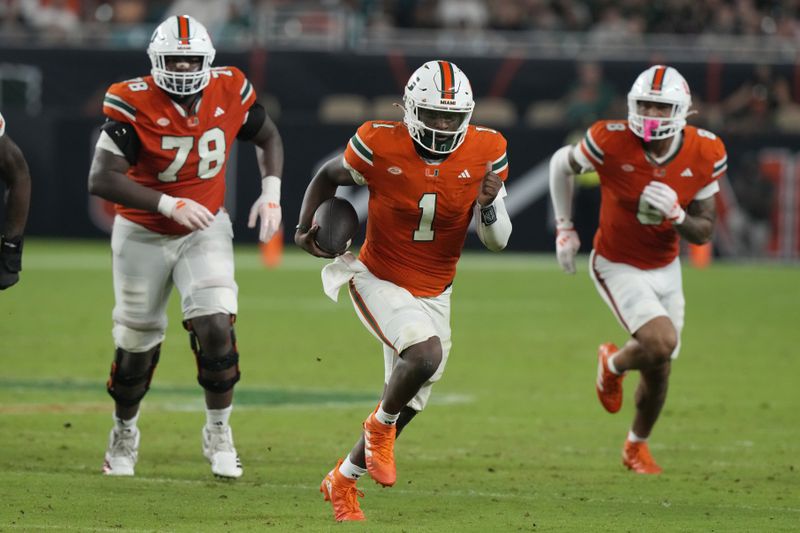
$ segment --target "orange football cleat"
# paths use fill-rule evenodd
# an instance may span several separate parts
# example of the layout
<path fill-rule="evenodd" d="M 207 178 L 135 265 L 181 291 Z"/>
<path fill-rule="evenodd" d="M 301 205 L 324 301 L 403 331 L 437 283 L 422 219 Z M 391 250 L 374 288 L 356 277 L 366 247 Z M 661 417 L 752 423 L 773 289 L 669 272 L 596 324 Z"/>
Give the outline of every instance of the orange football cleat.
<path fill-rule="evenodd" d="M 622 384 L 625 374 L 618 375 L 610 371 L 608 367 L 608 359 L 619 350 L 613 343 L 604 343 L 599 346 L 598 351 L 598 366 L 596 386 L 597 395 L 601 403 L 606 410 L 611 413 L 615 413 L 619 411 L 621 407 L 623 398 Z"/>
<path fill-rule="evenodd" d="M 335 467 L 326 475 L 321 484 L 320 489 L 324 496 L 324 500 L 332 503 L 335 519 L 337 522 L 350 521 L 362 521 L 366 518 L 360 508 L 358 497 L 364 497 L 364 493 L 360 491 L 356 488 L 356 480 L 347 478 L 339 472 L 339 468 L 343 461 L 340 458 Z"/>
<path fill-rule="evenodd" d="M 662 468 L 655 462 L 650 453 L 646 442 L 633 442 L 626 440 L 622 455 L 623 463 L 628 469 L 640 474 L 661 474 Z"/>
<path fill-rule="evenodd" d="M 371 413 L 363 424 L 365 443 L 365 454 L 367 470 L 374 481 L 384 486 L 393 486 L 396 481 L 396 469 L 393 450 L 396 434 L 396 426 L 384 424 L 375 419 L 374 413 Z"/>

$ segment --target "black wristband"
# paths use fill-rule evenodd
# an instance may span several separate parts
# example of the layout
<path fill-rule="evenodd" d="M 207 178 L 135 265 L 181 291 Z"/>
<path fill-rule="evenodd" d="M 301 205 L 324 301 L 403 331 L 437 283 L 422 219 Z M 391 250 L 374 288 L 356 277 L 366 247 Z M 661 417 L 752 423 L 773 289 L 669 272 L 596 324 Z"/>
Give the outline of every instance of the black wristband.
<path fill-rule="evenodd" d="M 490 205 L 486 207 L 482 207 L 480 210 L 481 216 L 481 223 L 486 226 L 489 226 L 496 222 L 497 219 L 496 212 L 494 205 Z"/>
<path fill-rule="evenodd" d="M 296 231 L 299 231 L 303 233 L 307 233 L 308 232 L 310 228 L 307 226 L 300 224 L 299 223 L 296 227 Z"/>
<path fill-rule="evenodd" d="M 0 262 L 2 267 L 8 272 L 16 273 L 22 270 L 21 259 L 22 255 L 23 241 L 22 236 L 11 239 L 7 239 L 4 235 L 0 241 Z"/>

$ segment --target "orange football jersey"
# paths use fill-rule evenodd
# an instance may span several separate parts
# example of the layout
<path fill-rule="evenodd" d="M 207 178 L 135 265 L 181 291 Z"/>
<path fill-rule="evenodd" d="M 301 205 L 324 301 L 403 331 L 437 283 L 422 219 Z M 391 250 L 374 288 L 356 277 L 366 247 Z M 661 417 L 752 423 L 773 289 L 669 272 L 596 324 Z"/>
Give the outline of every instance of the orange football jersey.
<path fill-rule="evenodd" d="M 216 67 L 211 70 L 211 79 L 202 96 L 189 112 L 174 102 L 165 91 L 156 86 L 151 76 L 116 83 L 109 88 L 104 99 L 103 111 L 110 119 L 130 124 L 135 130 L 141 143 L 137 162 L 128 170 L 128 176 L 139 184 L 173 196 L 189 198 L 198 202 L 215 214 L 223 204 L 225 192 L 225 169 L 230 150 L 251 106 L 255 101 L 255 92 L 243 73 L 235 67 Z M 120 215 L 153 231 L 164 234 L 185 234 L 190 230 L 160 214 L 118 205 L 114 206 Z"/>
<path fill-rule="evenodd" d="M 392 282 L 419 297 L 440 295 L 452 281 L 472 216 L 472 211 L 488 162 L 492 164 L 492 169 L 504 180 L 509 176 L 505 137 L 494 130 L 470 125 L 462 146 L 438 164 L 428 163 L 418 155 L 406 126 L 402 122 L 373 121 L 364 123 L 350 140 L 344 154 L 346 163 L 364 176 L 370 193 L 366 239 L 359 258 L 376 277 Z"/>
<path fill-rule="evenodd" d="M 663 182 L 677 192 L 679 204 L 685 209 L 699 191 L 723 175 L 727 168 L 727 157 L 723 142 L 714 133 L 687 125 L 682 132 L 681 145 L 672 157 L 659 165 L 646 156 L 641 139 L 631 132 L 626 121 L 598 121 L 590 127 L 579 146 L 582 153 L 593 165 L 600 177 L 601 199 L 599 226 L 594 239 L 594 248 L 598 253 L 611 261 L 625 263 L 644 269 L 663 267 L 673 261 L 679 253 L 679 236 L 673 225 L 641 197 L 644 187 L 652 181 Z"/>

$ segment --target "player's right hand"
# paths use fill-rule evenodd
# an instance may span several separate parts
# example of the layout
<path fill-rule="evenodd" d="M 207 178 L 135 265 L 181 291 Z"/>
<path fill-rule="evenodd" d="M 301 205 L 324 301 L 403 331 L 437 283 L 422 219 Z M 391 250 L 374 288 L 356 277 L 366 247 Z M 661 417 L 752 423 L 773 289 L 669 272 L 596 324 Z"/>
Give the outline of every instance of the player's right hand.
<path fill-rule="evenodd" d="M 503 183 L 500 177 L 492 171 L 492 163 L 487 161 L 486 172 L 483 178 L 476 200 L 480 207 L 485 207 L 491 204 L 496 198 L 502 187 Z"/>
<path fill-rule="evenodd" d="M 6 240 L 4 237 L 0 243 L 0 290 L 4 290 L 16 284 L 19 280 L 19 271 L 21 271 L 22 245 L 22 238 L 15 240 Z"/>
<path fill-rule="evenodd" d="M 175 205 L 170 214 L 171 219 L 192 231 L 206 229 L 213 223 L 215 217 L 205 206 L 193 200 L 186 198 L 177 198 Z"/>
<path fill-rule="evenodd" d="M 303 231 L 303 228 L 298 227 L 295 234 L 295 243 L 304 250 L 313 256 L 325 258 L 334 258 L 337 256 L 321 249 L 316 243 L 316 234 L 319 229 L 318 225 L 314 224 L 308 231 Z"/>
<path fill-rule="evenodd" d="M 556 239 L 556 250 L 558 263 L 564 272 L 570 274 L 575 274 L 576 270 L 575 265 L 575 258 L 580 246 L 580 241 L 577 233 L 571 223 L 559 224 L 557 228 Z"/>

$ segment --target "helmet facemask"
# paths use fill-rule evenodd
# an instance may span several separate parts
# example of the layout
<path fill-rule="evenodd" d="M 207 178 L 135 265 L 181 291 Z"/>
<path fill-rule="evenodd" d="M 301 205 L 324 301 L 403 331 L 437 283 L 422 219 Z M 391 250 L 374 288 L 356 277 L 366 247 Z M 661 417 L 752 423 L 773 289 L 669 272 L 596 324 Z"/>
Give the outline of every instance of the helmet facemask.
<path fill-rule="evenodd" d="M 673 102 L 662 101 L 656 98 L 649 97 L 645 98 L 634 98 L 629 96 L 628 103 L 628 120 L 631 130 L 646 142 L 669 138 L 682 131 L 686 124 L 686 118 L 688 114 L 688 104 L 681 104 Z M 654 116 L 641 114 L 639 108 L 640 102 L 652 102 L 661 103 L 671 106 L 670 114 L 664 116 Z"/>
<path fill-rule="evenodd" d="M 404 120 L 411 136 L 418 144 L 428 151 L 438 154 L 449 154 L 456 150 L 464 141 L 471 116 L 473 110 L 465 111 L 455 111 L 439 109 L 433 107 L 421 106 L 408 97 L 404 97 L 405 107 L 405 115 Z M 438 129 L 430 125 L 432 122 L 437 125 L 443 122 L 453 124 L 447 129 Z M 440 114 L 446 114 L 448 118 L 442 119 Z"/>
<path fill-rule="evenodd" d="M 196 54 L 194 53 L 186 57 L 202 57 L 202 61 L 200 69 L 196 71 L 175 71 L 167 68 L 168 59 L 179 57 L 177 54 L 155 54 L 151 55 L 152 66 L 151 73 L 157 86 L 170 93 L 180 96 L 185 96 L 197 93 L 205 88 L 210 83 L 210 70 L 211 62 L 209 56 Z"/>

